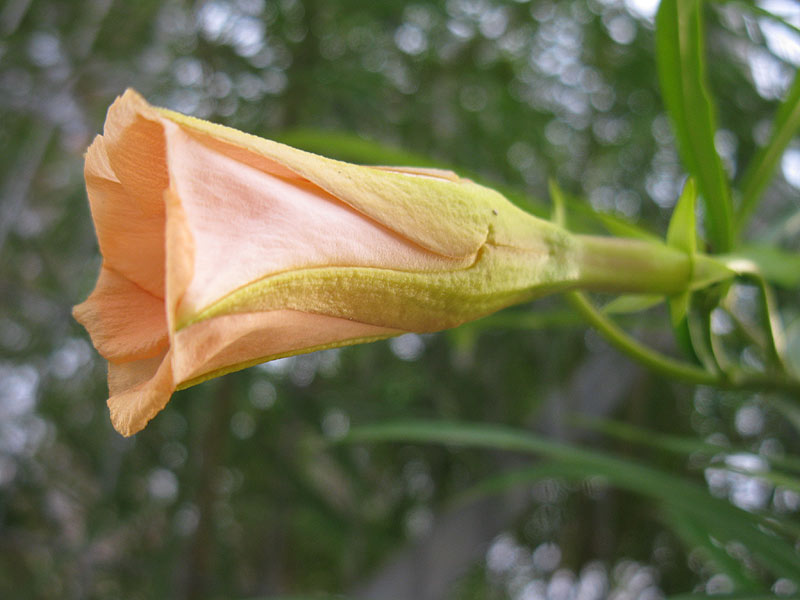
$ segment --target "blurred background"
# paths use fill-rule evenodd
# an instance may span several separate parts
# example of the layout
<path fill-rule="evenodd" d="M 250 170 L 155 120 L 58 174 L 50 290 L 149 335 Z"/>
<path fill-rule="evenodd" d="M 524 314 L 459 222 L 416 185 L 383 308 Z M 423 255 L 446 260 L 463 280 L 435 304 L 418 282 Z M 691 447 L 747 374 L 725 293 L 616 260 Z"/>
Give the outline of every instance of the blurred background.
<path fill-rule="evenodd" d="M 601 475 L 565 479 L 555 472 L 486 495 L 464 494 L 487 477 L 534 462 L 511 452 L 412 444 L 336 444 L 357 426 L 411 417 L 505 424 L 578 446 L 596 448 L 675 474 L 737 507 L 796 520 L 800 502 L 798 482 L 756 476 L 773 456 L 789 461 L 800 449 L 796 403 L 759 392 L 724 391 L 667 381 L 614 351 L 559 297 L 519 307 L 456 330 L 283 359 L 181 391 L 145 431 L 128 440 L 111 430 L 106 407 L 105 365 L 69 312 L 93 287 L 100 261 L 82 181 L 83 151 L 101 128 L 107 106 L 127 87 L 134 87 L 152 103 L 353 162 L 440 164 L 499 188 L 529 211 L 548 215 L 547 179 L 553 176 L 570 195 L 571 224 L 586 232 L 631 223 L 662 236 L 685 177 L 659 91 L 654 45 L 655 0 L 474 0 L 365 2 L 357 0 L 4 0 L 0 12 L 0 598 L 310 598 L 558 600 L 655 599 L 680 593 L 724 593 L 736 588 L 725 558 L 748 565 L 747 548 L 724 546 L 692 533 L 699 525 L 663 509 L 656 499 L 620 490 Z M 800 7 L 793 1 L 717 2 L 705 6 L 709 79 L 719 107 L 716 148 L 732 178 L 770 133 L 771 116 L 800 65 Z M 747 236 L 797 251 L 800 237 L 800 142 L 789 147 Z M 619 317 L 629 331 L 666 352 L 678 353 L 663 305 Z M 646 438 L 683 441 L 687 452 L 638 444 L 585 418 L 609 418 Z M 795 308 L 784 314 L 795 359 L 800 355 L 797 288 L 777 292 Z M 766 594 L 792 595 L 800 581 L 765 574 L 748 566 Z M 720 336 L 735 329 L 725 313 L 711 323 Z M 739 297 L 753 299 L 753 287 L 741 286 Z"/>

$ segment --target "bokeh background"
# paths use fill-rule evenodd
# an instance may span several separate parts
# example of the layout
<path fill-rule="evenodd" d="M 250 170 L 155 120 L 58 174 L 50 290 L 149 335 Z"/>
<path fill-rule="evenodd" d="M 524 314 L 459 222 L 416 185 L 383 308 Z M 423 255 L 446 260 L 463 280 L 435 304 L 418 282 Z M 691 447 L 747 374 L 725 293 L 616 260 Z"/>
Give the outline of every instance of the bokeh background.
<path fill-rule="evenodd" d="M 570 193 L 572 218 L 583 231 L 629 221 L 662 236 L 685 176 L 660 94 L 654 56 L 655 0 L 463 0 L 431 1 L 287 0 L 5 0 L 0 12 L 0 598 L 83 599 L 342 597 L 399 600 L 453 598 L 533 600 L 655 599 L 681 592 L 729 592 L 734 582 L 651 500 L 616 489 L 599 476 L 567 481 L 555 474 L 476 499 L 463 493 L 484 478 L 531 461 L 507 452 L 408 444 L 336 444 L 357 425 L 414 417 L 506 424 L 581 446 L 601 448 L 681 475 L 741 508 L 792 516 L 800 510 L 798 488 L 746 474 L 772 456 L 790 456 L 800 445 L 786 401 L 751 392 L 726 392 L 667 381 L 615 352 L 558 297 L 519 307 L 459 329 L 279 360 L 180 392 L 144 432 L 125 440 L 110 428 L 106 406 L 105 365 L 69 312 L 92 288 L 100 262 L 82 180 L 82 153 L 102 125 L 107 107 L 126 87 L 134 87 L 153 103 L 323 153 L 360 162 L 442 165 L 501 188 L 529 211 L 548 215 L 547 180 L 552 176 Z M 800 7 L 796 3 L 774 0 L 760 3 L 718 2 L 706 6 L 708 74 L 719 108 L 716 147 L 733 177 L 769 134 L 770 118 L 800 65 Z M 748 235 L 797 251 L 800 234 L 800 143 L 789 148 Z M 588 428 L 575 415 L 610 418 L 661 435 L 738 448 L 723 460 L 638 446 Z M 677 354 L 664 306 L 620 318 L 641 340 Z M 765 579 L 767 592 L 792 595 L 800 581 Z M 784 314 L 793 341 L 800 339 L 798 313 Z M 721 335 L 733 327 L 721 313 L 714 326 Z M 798 306 L 795 288 L 780 294 Z"/>

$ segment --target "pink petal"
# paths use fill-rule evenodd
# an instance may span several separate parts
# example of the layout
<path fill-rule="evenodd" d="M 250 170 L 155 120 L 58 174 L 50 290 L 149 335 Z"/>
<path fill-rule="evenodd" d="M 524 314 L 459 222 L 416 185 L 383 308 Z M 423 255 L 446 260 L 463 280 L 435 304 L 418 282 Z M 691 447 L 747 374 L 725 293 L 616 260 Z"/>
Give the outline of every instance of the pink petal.
<path fill-rule="evenodd" d="M 400 330 L 365 324 L 345 319 L 290 310 L 278 310 L 269 312 L 234 314 L 199 322 L 183 329 L 176 334 L 173 341 L 173 364 L 176 380 L 192 385 L 203 379 L 263 362 L 267 360 L 322 348 L 332 345 L 340 346 L 361 341 L 370 341 L 404 333 Z"/>
<path fill-rule="evenodd" d="M 94 345 L 107 360 L 121 362 L 149 358 L 162 352 L 168 344 L 166 313 L 163 300 L 158 298 L 111 269 L 104 266 L 101 270 L 98 281 L 94 290 L 87 300 L 74 308 L 73 313 L 76 319 L 89 331 Z"/>
<path fill-rule="evenodd" d="M 424 249 L 408 241 L 307 181 L 280 177 L 245 164 L 206 146 L 174 123 L 166 122 L 167 142 L 172 189 L 180 200 L 194 243 L 194 275 L 178 309 L 181 314 L 195 314 L 242 286 L 270 275 L 291 270 L 328 266 L 373 267 L 405 271 L 441 271 L 466 266 L 468 260 L 447 258 Z"/>

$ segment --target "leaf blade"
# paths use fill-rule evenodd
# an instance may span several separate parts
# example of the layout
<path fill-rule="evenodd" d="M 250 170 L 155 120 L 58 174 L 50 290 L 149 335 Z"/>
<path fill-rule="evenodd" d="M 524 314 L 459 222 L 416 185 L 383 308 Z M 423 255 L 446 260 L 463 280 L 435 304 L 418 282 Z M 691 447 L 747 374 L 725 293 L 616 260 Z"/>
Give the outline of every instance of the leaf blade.
<path fill-rule="evenodd" d="M 614 485 L 686 511 L 706 526 L 717 539 L 728 541 L 736 540 L 745 544 L 765 567 L 774 573 L 791 578 L 800 577 L 800 561 L 794 547 L 773 534 L 775 523 L 715 498 L 698 485 L 662 471 L 595 450 L 577 448 L 504 426 L 446 421 L 413 421 L 394 421 L 353 428 L 339 443 L 397 442 L 443 444 L 453 446 L 498 449 L 542 456 L 564 465 L 562 472 L 565 477 L 574 478 L 601 475 Z M 542 468 L 521 469 L 513 482 L 524 483 L 526 470 L 530 474 L 528 479 L 541 478 Z M 508 477 L 510 473 L 504 473 L 500 477 Z"/>
<path fill-rule="evenodd" d="M 741 181 L 742 199 L 736 217 L 736 224 L 737 232 L 741 232 L 750 216 L 757 206 L 786 148 L 800 128 L 800 71 L 795 77 L 785 99 L 777 110 L 770 139 L 766 145 L 760 149 L 750 163 Z"/>
<path fill-rule="evenodd" d="M 656 18 L 656 46 L 657 64 L 662 93 L 675 133 L 680 154 L 688 170 L 696 179 L 705 203 L 710 242 L 717 252 L 729 251 L 733 243 L 733 228 L 732 203 L 726 175 L 714 144 L 716 130 L 714 108 L 706 82 L 702 14 L 702 3 L 698 0 L 662 0 Z"/>

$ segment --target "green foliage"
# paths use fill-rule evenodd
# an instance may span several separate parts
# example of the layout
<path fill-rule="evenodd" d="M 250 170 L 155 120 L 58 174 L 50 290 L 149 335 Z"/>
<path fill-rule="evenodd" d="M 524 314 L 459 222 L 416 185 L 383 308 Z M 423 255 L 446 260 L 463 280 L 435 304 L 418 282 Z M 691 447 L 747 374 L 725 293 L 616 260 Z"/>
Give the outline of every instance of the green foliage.
<path fill-rule="evenodd" d="M 769 140 L 752 159 L 741 180 L 741 201 L 737 216 L 737 228 L 741 229 L 756 208 L 772 178 L 775 170 L 787 146 L 795 136 L 800 128 L 800 77 L 796 74 L 792 85 L 787 94 L 785 99 L 779 107 L 772 124 L 772 132 Z"/>
<path fill-rule="evenodd" d="M 735 260 L 741 258 L 754 263 L 757 270 L 768 282 L 789 289 L 796 289 L 800 284 L 800 253 L 786 251 L 776 246 L 760 243 L 762 244 L 745 244 L 738 247 L 731 258 Z"/>
<path fill-rule="evenodd" d="M 668 245 L 684 252 L 689 256 L 693 265 L 697 252 L 697 239 L 695 215 L 696 198 L 697 194 L 694 179 L 689 179 L 686 183 L 673 213 L 667 232 L 666 238 Z M 673 327 L 678 328 L 684 327 L 691 300 L 691 290 L 687 289 L 686 291 L 670 299 L 670 311 Z"/>
<path fill-rule="evenodd" d="M 703 13 L 704 3 L 699 0 L 664 0 L 660 3 L 656 23 L 656 43 L 659 74 L 664 102 L 671 118 L 682 158 L 689 172 L 697 179 L 708 213 L 708 223 L 710 242 L 717 252 L 729 251 L 733 243 L 732 205 L 726 176 L 715 146 L 716 125 L 714 108 L 706 79 Z"/>
<path fill-rule="evenodd" d="M 657 15 L 642 14 L 631 2 L 572 0 L 565 2 L 358 2 L 354 0 L 75 2 L 9 2 L 0 11 L 0 173 L 3 177 L 0 215 L 0 596 L 16 598 L 487 598 L 506 600 L 546 591 L 548 584 L 605 582 L 601 594 L 752 599 L 797 596 L 800 462 L 800 306 L 800 223 L 794 184 L 781 159 L 796 146 L 799 102 L 796 65 L 768 35 L 770 24 L 794 36 L 797 22 L 750 2 L 663 1 Z M 663 298 L 575 295 L 541 302 L 508 310 L 453 331 L 292 358 L 180 392 L 152 425 L 133 440 L 122 440 L 107 424 L 105 368 L 68 312 L 91 288 L 99 262 L 82 181 L 82 155 L 114 96 L 130 85 L 156 103 L 349 161 L 443 167 L 492 186 L 538 216 L 547 215 L 548 180 L 558 219 L 577 232 L 667 241 L 686 251 L 712 249 L 701 285 L 672 312 L 685 324 L 673 331 Z M 696 180 L 701 208 L 693 211 L 691 185 L 675 207 L 686 174 Z"/>
<path fill-rule="evenodd" d="M 762 518 L 712 497 L 701 487 L 653 468 L 586 449 L 580 449 L 544 440 L 528 433 L 496 426 L 441 422 L 392 422 L 384 425 L 366 426 L 352 430 L 345 440 L 350 443 L 386 441 L 425 442 L 472 446 L 535 454 L 557 461 L 550 472 L 565 478 L 575 478 L 579 480 L 592 475 L 600 475 L 613 485 L 647 496 L 671 509 L 675 508 L 689 515 L 690 519 L 703 524 L 703 534 L 724 543 L 738 541 L 750 548 L 761 567 L 777 575 L 793 579 L 800 576 L 800 564 L 792 544 L 782 540 L 774 534 L 785 528 L 768 518 Z M 502 475 L 500 481 L 491 480 L 483 485 L 495 493 L 510 485 L 529 484 L 541 480 L 545 473 L 535 467 Z"/>

